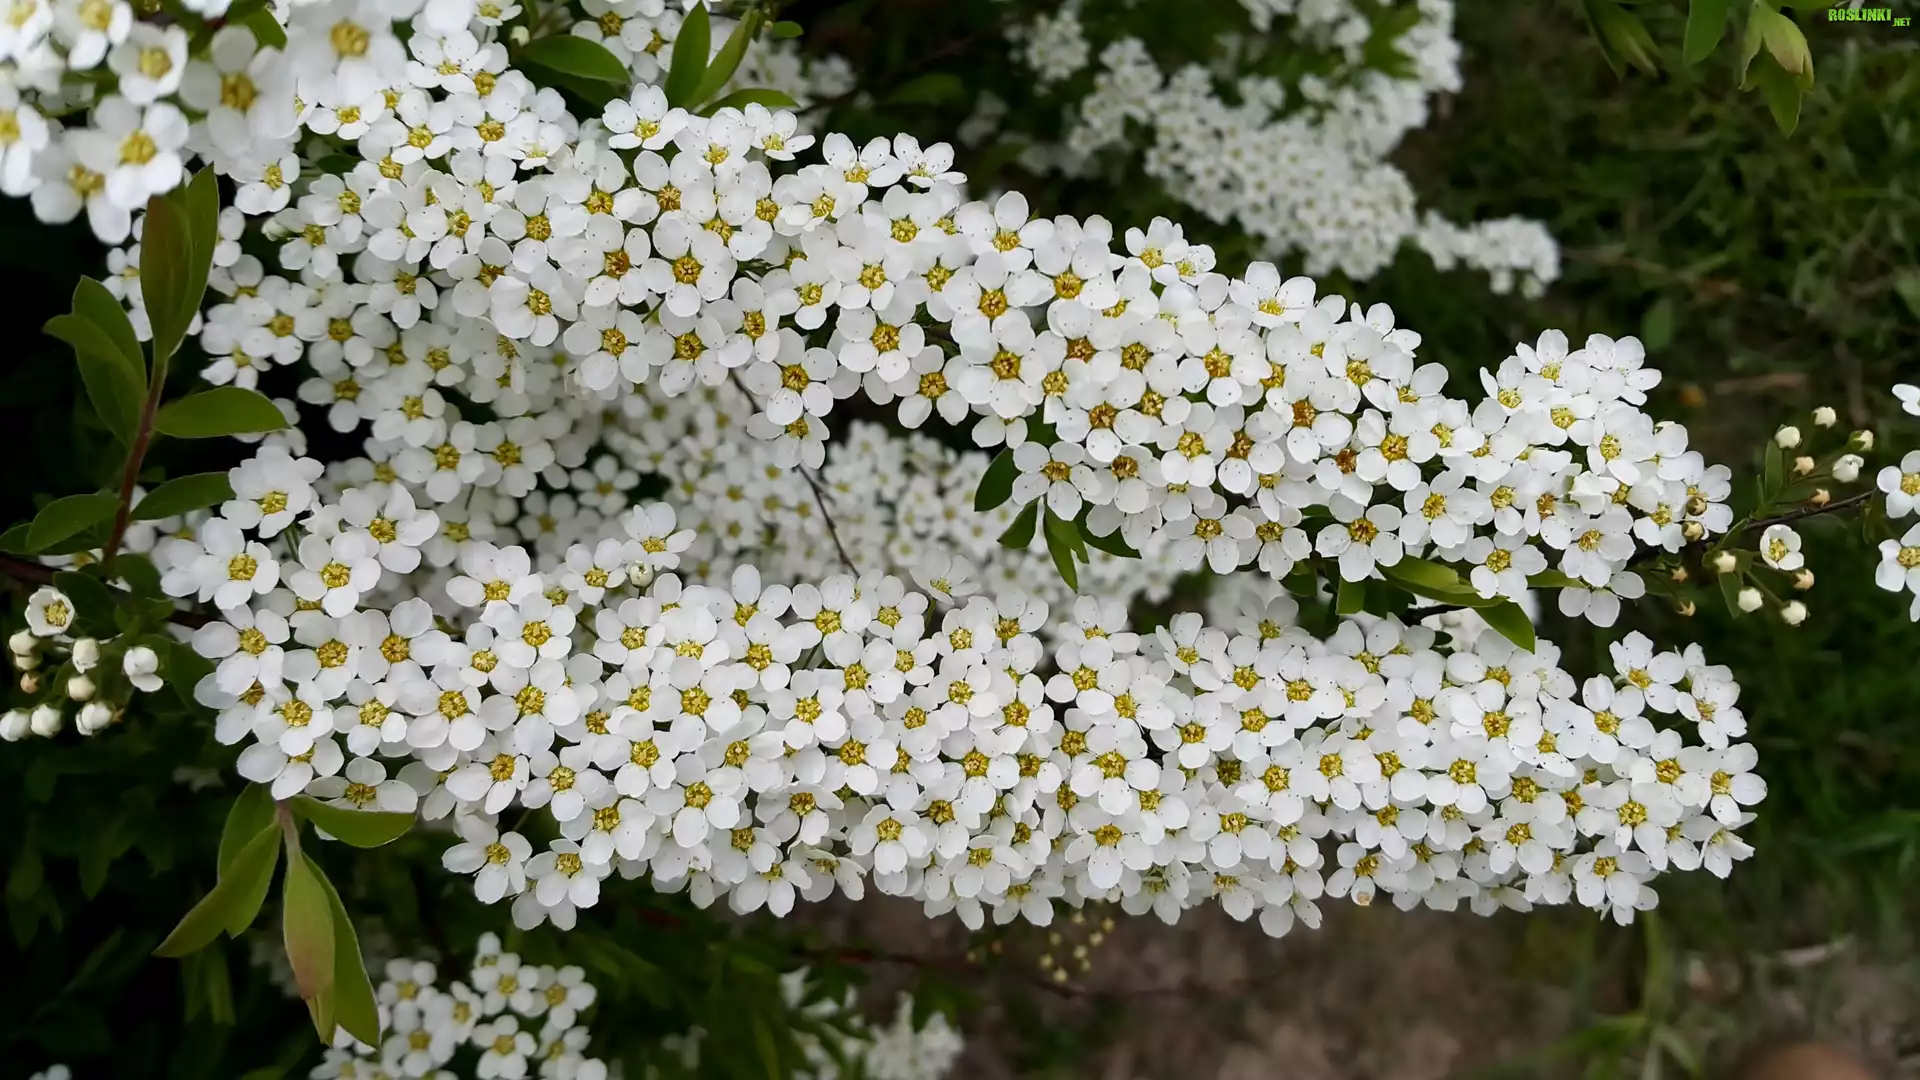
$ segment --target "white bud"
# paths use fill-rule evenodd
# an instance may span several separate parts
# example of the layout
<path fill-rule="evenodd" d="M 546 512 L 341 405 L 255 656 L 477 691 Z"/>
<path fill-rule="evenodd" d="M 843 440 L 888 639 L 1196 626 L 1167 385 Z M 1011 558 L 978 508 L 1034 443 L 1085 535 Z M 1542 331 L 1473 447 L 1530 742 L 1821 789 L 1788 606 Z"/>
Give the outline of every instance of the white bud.
<path fill-rule="evenodd" d="M 84 702 L 91 700 L 97 689 L 96 684 L 86 675 L 77 675 L 67 681 L 67 692 L 69 697 L 76 701 Z"/>
<path fill-rule="evenodd" d="M 1815 468 L 1815 460 L 1810 456 L 1803 455 L 1796 458 L 1793 464 L 1794 475 L 1802 476 L 1809 475 Z"/>
<path fill-rule="evenodd" d="M 32 656 L 37 652 L 39 639 L 28 630 L 22 629 L 10 637 L 8 642 L 10 651 L 16 658 Z"/>
<path fill-rule="evenodd" d="M 1857 480 L 1864 465 L 1864 459 L 1856 454 L 1845 454 L 1836 460 L 1831 470 L 1834 478 L 1838 481 L 1844 483 L 1851 483 Z"/>
<path fill-rule="evenodd" d="M 1713 557 L 1712 566 L 1716 573 L 1725 574 L 1734 572 L 1738 566 L 1737 558 L 1730 552 L 1723 551 L 1718 553 Z"/>
<path fill-rule="evenodd" d="M 530 33 L 527 27 L 521 26 L 515 26 L 510 30 L 509 35 L 510 41 L 517 46 L 522 46 L 526 45 L 530 37 Z"/>
<path fill-rule="evenodd" d="M 41 704 L 34 709 L 29 718 L 29 727 L 34 734 L 44 737 L 52 737 L 62 728 L 63 714 L 59 709 L 49 704 Z"/>
<path fill-rule="evenodd" d="M 76 640 L 72 649 L 71 658 L 76 670 L 83 673 L 89 671 L 98 664 L 100 652 L 98 639 L 88 637 Z"/>
<path fill-rule="evenodd" d="M 81 735 L 90 736 L 105 728 L 112 720 L 112 710 L 102 702 L 90 702 L 81 708 L 76 718 L 76 729 Z"/>
<path fill-rule="evenodd" d="M 1863 429 L 1854 432 L 1849 442 L 1854 449 L 1864 452 L 1872 450 L 1875 442 L 1874 433 L 1870 430 Z"/>
<path fill-rule="evenodd" d="M 1779 428 L 1774 437 L 1775 443 L 1781 448 L 1790 450 L 1799 446 L 1802 440 L 1801 433 L 1797 427 L 1789 425 Z"/>
<path fill-rule="evenodd" d="M 29 671 L 21 676 L 19 686 L 22 692 L 30 695 L 38 693 L 41 685 L 40 678 L 37 674 Z"/>
<path fill-rule="evenodd" d="M 1816 426 L 1826 428 L 1834 426 L 1837 422 L 1837 413 L 1832 407 L 1822 406 L 1815 409 L 1813 413 L 1813 421 Z"/>
<path fill-rule="evenodd" d="M 1788 603 L 1781 608 L 1780 614 L 1783 621 L 1790 626 L 1797 626 L 1804 622 L 1808 613 L 1806 606 L 1801 602 L 1796 600 Z"/>
<path fill-rule="evenodd" d="M 627 576 L 629 583 L 645 590 L 652 582 L 655 575 L 652 567 L 636 562 L 630 566 Z"/>
<path fill-rule="evenodd" d="M 123 657 L 123 672 L 138 690 L 151 693 L 160 689 L 163 684 L 161 678 L 156 674 L 159 664 L 158 656 L 151 648 L 144 646 L 135 646 L 127 650 Z"/>
<path fill-rule="evenodd" d="M 10 709 L 0 716 L 0 739 L 9 742 L 16 742 L 26 737 L 30 730 L 28 713 L 21 709 Z"/>
<path fill-rule="evenodd" d="M 1750 613 L 1758 610 L 1765 602 L 1758 588 L 1748 587 L 1743 589 L 1738 593 L 1736 603 L 1741 611 Z"/>

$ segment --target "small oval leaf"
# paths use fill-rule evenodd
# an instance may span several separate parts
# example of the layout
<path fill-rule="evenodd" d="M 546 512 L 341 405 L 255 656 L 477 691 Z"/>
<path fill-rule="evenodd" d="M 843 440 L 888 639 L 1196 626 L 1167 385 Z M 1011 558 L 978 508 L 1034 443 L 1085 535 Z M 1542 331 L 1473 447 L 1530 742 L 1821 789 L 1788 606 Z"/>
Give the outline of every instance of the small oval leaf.
<path fill-rule="evenodd" d="M 154 427 L 161 433 L 178 438 L 209 438 L 281 430 L 288 426 L 286 419 L 270 399 L 256 391 L 236 386 L 224 386 L 205 391 L 172 401 L 159 410 Z"/>
<path fill-rule="evenodd" d="M 300 795 L 294 802 L 295 810 L 304 818 L 337 839 L 352 846 L 364 848 L 378 847 L 395 840 L 410 829 L 414 821 L 413 814 L 376 811 L 350 810 Z"/>
<path fill-rule="evenodd" d="M 169 517 L 219 504 L 233 498 L 233 492 L 226 472 L 211 472 L 175 478 L 164 483 L 145 496 L 133 509 L 132 517 L 137 520 L 152 520 Z"/>
<path fill-rule="evenodd" d="M 223 929 L 227 929 L 256 888 L 262 895 L 278 860 L 279 844 L 277 834 L 265 830 L 243 847 L 217 885 L 187 914 L 155 951 L 155 956 L 180 957 L 196 951 L 213 941 Z"/>
<path fill-rule="evenodd" d="M 565 35 L 532 40 L 520 52 L 521 59 L 564 75 L 605 82 L 624 83 L 631 81 L 631 73 L 611 51 L 599 43 L 580 36 Z"/>

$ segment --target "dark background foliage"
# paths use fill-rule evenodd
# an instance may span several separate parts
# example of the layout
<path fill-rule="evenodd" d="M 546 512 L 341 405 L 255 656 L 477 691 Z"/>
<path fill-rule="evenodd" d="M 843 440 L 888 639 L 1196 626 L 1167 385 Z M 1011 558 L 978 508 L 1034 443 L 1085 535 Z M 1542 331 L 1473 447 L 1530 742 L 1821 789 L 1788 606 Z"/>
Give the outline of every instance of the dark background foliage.
<path fill-rule="evenodd" d="M 1606 66 L 1574 4 L 1461 4 L 1466 84 L 1398 154 L 1427 204 L 1459 220 L 1517 214 L 1543 219 L 1564 247 L 1565 274 L 1541 300 L 1490 296 L 1479 274 L 1440 271 L 1412 252 L 1371 282 L 1323 281 L 1324 289 L 1388 304 L 1461 379 L 1547 328 L 1641 336 L 1665 373 L 1656 414 L 1682 419 L 1707 455 L 1748 476 L 1765 434 L 1821 403 L 1839 407 L 1845 423 L 1882 429 L 1873 469 L 1914 443 L 1886 391 L 1892 381 L 1920 379 L 1920 50 L 1920 34 L 1873 25 L 1808 24 L 1819 74 L 1795 135 L 1782 137 L 1755 95 L 1738 93 L 1726 50 L 1703 66 L 1621 81 Z M 146 955 L 210 881 L 221 819 L 235 787 L 229 751 L 212 746 L 205 721 L 164 691 L 130 721 L 83 745 L 34 739 L 0 751 L 0 855 L 8 919 L 0 943 L 0 1076 L 68 1060 L 82 1076 L 230 1077 L 313 1059 L 303 1014 L 240 943 L 223 942 L 187 965 Z M 1913 711 L 1920 637 L 1901 600 L 1871 586 L 1871 546 L 1836 522 L 1816 522 L 1811 621 L 1794 632 L 1767 618 L 1732 619 L 1708 604 L 1690 620 L 1643 604 L 1623 622 L 1668 643 L 1695 641 L 1734 670 L 1771 793 L 1748 837 L 1759 852 L 1725 884 L 1702 874 L 1663 882 L 1668 932 L 1689 950 L 1766 950 L 1856 935 L 1905 956 L 1920 873 L 1920 748 Z M 953 137 L 980 90 L 992 90 L 1014 106 L 1004 130 L 959 157 L 979 191 L 1018 186 L 1041 212 L 1101 213 L 1122 227 L 1165 214 L 1217 247 L 1226 270 L 1255 255 L 1243 239 L 1201 220 L 1112 161 L 1088 182 L 1027 173 L 1015 162 L 1022 138 L 1055 135 L 1061 104 L 1085 90 L 1086 75 L 1042 95 L 1012 60 L 1000 24 L 1030 5 L 972 0 L 808 0 L 781 11 L 807 27 L 806 47 L 849 56 L 868 95 L 830 104 L 829 126 L 861 136 L 911 130 L 925 141 Z M 779 1075 L 794 1060 L 773 978 L 805 959 L 841 978 L 816 947 L 763 920 L 740 928 L 634 886 L 567 937 L 544 931 L 512 942 L 535 959 L 586 964 L 603 993 L 602 1053 L 640 1055 L 660 1036 L 699 1022 L 715 1032 L 722 1075 Z M 79 274 L 105 275 L 103 255 L 84 228 L 39 226 L 22 200 L 0 200 L 0 267 L 11 321 L 0 408 L 13 466 L 0 472 L 0 522 L 24 520 L 39 500 L 107 482 L 120 455 L 80 402 L 70 357 L 37 326 L 64 309 Z M 372 952 L 463 955 L 478 934 L 505 921 L 436 867 L 441 838 L 413 835 L 380 852 L 323 851 Z M 1205 58 L 1239 5 L 1088 3 L 1098 35 L 1141 34 L 1162 57 Z M 1549 617 L 1546 630 L 1584 671 L 1608 636 Z M 220 447 L 162 448 L 169 473 L 222 465 Z M 1641 5 L 1656 41 L 1677 42 L 1684 4 Z M 274 941 L 271 906 L 253 936 Z"/>

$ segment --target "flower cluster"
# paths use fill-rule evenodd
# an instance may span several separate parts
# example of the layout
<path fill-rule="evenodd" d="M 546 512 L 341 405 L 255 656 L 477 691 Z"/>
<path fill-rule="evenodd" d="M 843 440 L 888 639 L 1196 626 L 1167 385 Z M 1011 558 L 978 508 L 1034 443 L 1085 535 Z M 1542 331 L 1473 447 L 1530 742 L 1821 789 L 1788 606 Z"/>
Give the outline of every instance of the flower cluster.
<path fill-rule="evenodd" d="M 804 967 L 781 976 L 781 993 L 788 1007 L 797 1009 L 819 1024 L 822 1034 L 796 1028 L 794 1035 L 806 1064 L 794 1074 L 798 1080 L 837 1080 L 846 1074 L 843 1063 L 853 1066 L 852 1075 L 868 1080 L 939 1080 L 949 1074 L 964 1045 L 961 1035 L 952 1028 L 944 1014 L 933 1010 L 922 1023 L 916 1023 L 912 996 L 900 994 L 893 1019 L 885 1025 L 872 1025 L 861 1014 L 851 987 L 839 999 L 820 995 Z M 691 1075 L 698 1071 L 706 1032 L 696 1028 L 673 1042 L 678 1064 Z"/>
<path fill-rule="evenodd" d="M 592 1007 L 598 995 L 580 967 L 555 968 L 524 963 L 518 954 L 503 951 L 497 936 L 482 935 L 467 979 L 438 987 L 436 965 L 422 960 L 390 960 L 376 991 L 384 1034 L 379 1048 L 361 1045 L 343 1031 L 310 1076 L 317 1080 L 395 1077 L 453 1080 L 467 1068 L 478 1078 L 562 1080 L 607 1080 L 608 1065 L 584 1054 L 591 1037 L 581 1015 Z"/>
<path fill-rule="evenodd" d="M 14 669 L 20 673 L 19 688 L 28 695 L 46 694 L 32 709 L 14 708 L 0 715 L 0 740 L 15 742 L 32 735 L 51 738 L 64 727 L 68 701 L 79 705 L 74 724 L 81 735 L 95 735 L 117 719 L 127 698 L 135 691 L 150 692 L 161 689 L 160 659 L 153 647 L 118 636 L 108 641 L 72 634 L 78 612 L 73 598 L 50 584 L 36 589 L 26 602 L 26 627 L 9 638 L 9 650 Z"/>
<path fill-rule="evenodd" d="M 199 333 L 209 380 L 298 389 L 287 411 L 359 440 L 359 456 L 319 461 L 299 429 L 267 436 L 231 475 L 232 501 L 127 545 L 150 553 L 165 593 L 219 613 L 191 642 L 216 668 L 195 690 L 249 780 L 351 806 L 450 816 L 463 841 L 444 860 L 524 925 L 570 925 L 616 871 L 745 911 L 874 886 L 969 920 L 1051 917 L 1052 901 L 1114 900 L 1167 917 L 1209 898 L 1279 934 L 1327 895 L 1482 908 L 1574 899 L 1623 919 L 1654 901 L 1645 881 L 1669 867 L 1727 870 L 1758 787 L 1731 679 L 1692 651 L 1659 653 L 1637 636 L 1615 650 L 1616 673 L 1578 683 L 1545 642 L 1528 654 L 1500 637 L 1355 616 L 1324 640 L 1295 625 L 1293 602 L 1248 585 L 1249 606 L 1214 628 L 1187 614 L 1147 636 L 1127 630 L 1125 602 L 1199 569 L 1297 585 L 1448 579 L 1474 599 L 1509 605 L 1538 581 L 1559 589 L 1561 610 L 1606 626 L 1642 588 L 1634 561 L 1728 530 L 1727 476 L 1640 409 L 1656 380 L 1636 340 L 1544 334 L 1483 374 L 1478 404 L 1450 397 L 1412 330 L 1262 262 L 1231 279 L 1169 220 L 1119 233 L 1102 218 L 1038 217 L 1019 193 L 969 201 L 946 145 L 806 133 L 787 110 L 673 107 L 656 82 L 675 14 L 642 3 L 593 21 L 639 84 L 589 120 L 509 66 L 498 4 L 317 0 L 292 6 L 282 51 L 235 25 L 210 35 L 208 69 L 222 91 L 185 138 L 236 184 Z M 1007 455 L 1012 503 L 984 517 L 968 506 L 988 458 L 863 426 L 828 460 L 828 416 L 850 398 L 910 430 L 934 418 Z M 1059 531 L 1140 556 L 1135 563 L 1094 551 L 1081 598 L 1045 578 L 1043 560 L 993 543 L 1022 503 Z M 119 253 L 120 289 L 138 314 L 140 250 Z M 238 243 L 251 224 L 276 245 L 277 274 Z M 547 809 L 524 834 L 500 826 L 511 808 Z M 1647 717 L 1677 715 L 1701 744 Z"/>
<path fill-rule="evenodd" d="M 1222 62 L 1163 70 L 1139 38 L 1123 37 L 1102 46 L 1090 93 L 1070 106 L 1063 143 L 1028 147 L 1022 162 L 1072 174 L 1093 168 L 1102 151 L 1139 152 L 1141 169 L 1171 197 L 1214 221 L 1231 224 L 1260 239 L 1271 258 L 1301 252 L 1310 275 L 1337 269 L 1354 278 L 1370 278 L 1411 242 L 1445 270 L 1459 264 L 1489 272 L 1493 289 L 1537 295 L 1559 274 L 1558 247 L 1540 223 L 1513 217 L 1461 226 L 1416 210 L 1414 192 L 1404 173 L 1385 159 L 1406 133 L 1426 123 L 1429 97 L 1461 86 L 1451 0 L 1418 0 L 1416 22 L 1391 40 L 1402 64 L 1391 71 L 1368 65 L 1367 49 L 1378 35 L 1361 6 L 1344 0 L 1299 4 L 1245 0 L 1254 35 L 1228 35 Z M 1044 87 L 1086 67 L 1092 53 L 1074 3 L 1009 29 L 1018 44 L 1017 54 Z M 1226 73 L 1271 69 L 1268 35 L 1287 49 L 1326 57 L 1327 70 L 1301 76 L 1291 87 L 1268 75 L 1234 76 L 1229 96 L 1219 90 Z M 1284 33 L 1270 27 L 1276 15 L 1289 16 Z"/>

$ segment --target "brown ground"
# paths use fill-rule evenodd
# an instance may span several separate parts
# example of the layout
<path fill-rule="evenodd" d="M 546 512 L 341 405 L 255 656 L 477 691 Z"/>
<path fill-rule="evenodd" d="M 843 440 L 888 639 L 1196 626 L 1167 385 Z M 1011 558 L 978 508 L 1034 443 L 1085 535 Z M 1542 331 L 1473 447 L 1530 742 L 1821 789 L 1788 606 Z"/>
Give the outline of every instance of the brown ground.
<path fill-rule="evenodd" d="M 1210 907 L 1191 912 L 1175 927 L 1112 911 L 1113 928 L 1087 951 L 1088 970 L 1080 973 L 1072 950 L 1091 939 L 1106 916 L 1090 912 L 1082 925 L 1056 925 L 1059 941 L 1033 929 L 971 941 L 955 917 L 926 920 L 915 905 L 870 897 L 861 904 L 819 911 L 819 926 L 833 941 L 872 949 L 877 994 L 928 979 L 968 989 L 971 1005 L 962 1019 L 969 1043 L 955 1080 L 1045 1077 L 1127 1080 L 1437 1080 L 1450 1077 L 1611 1076 L 1657 1080 L 1720 1075 L 1745 1050 L 1771 1039 L 1812 1034 L 1858 1051 L 1879 1077 L 1920 1078 L 1920 982 L 1911 963 L 1841 945 L 1732 962 L 1685 958 L 1675 961 L 1672 1005 L 1658 1010 L 1672 1034 L 1654 1066 L 1646 1065 L 1645 1036 L 1579 1036 L 1600 1018 L 1630 1013 L 1640 1004 L 1642 935 L 1588 924 L 1576 913 L 1480 916 L 1329 905 L 1327 924 L 1276 941 Z M 1050 953 L 1078 974 L 1063 991 L 1052 990 L 1040 957 Z M 969 962 L 969 950 L 990 960 L 986 968 Z"/>

